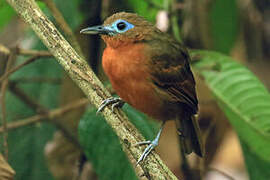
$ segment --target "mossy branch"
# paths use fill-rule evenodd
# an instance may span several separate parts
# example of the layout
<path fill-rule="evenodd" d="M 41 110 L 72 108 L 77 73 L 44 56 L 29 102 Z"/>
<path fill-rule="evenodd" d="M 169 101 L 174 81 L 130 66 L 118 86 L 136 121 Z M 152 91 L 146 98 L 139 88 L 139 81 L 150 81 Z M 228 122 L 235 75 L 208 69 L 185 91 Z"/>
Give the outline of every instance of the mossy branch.
<path fill-rule="evenodd" d="M 80 57 L 77 53 L 64 38 L 39 8 L 34 0 L 7 0 L 7 1 L 23 19 L 24 21 L 28 23 L 54 56 L 58 62 L 75 82 L 80 87 L 92 104 L 98 107 L 103 100 L 111 96 L 90 68 L 85 60 Z M 142 153 L 142 148 L 133 146 L 133 145 L 140 141 L 144 140 L 142 136 L 128 120 L 122 111 L 113 112 L 110 108 L 104 108 L 103 114 L 107 122 L 112 128 L 118 136 L 123 149 L 126 153 L 135 170 L 137 176 L 141 179 L 177 179 L 164 163 L 160 159 L 158 155 L 154 152 L 147 159 L 143 164 L 136 166 L 136 161 Z"/>

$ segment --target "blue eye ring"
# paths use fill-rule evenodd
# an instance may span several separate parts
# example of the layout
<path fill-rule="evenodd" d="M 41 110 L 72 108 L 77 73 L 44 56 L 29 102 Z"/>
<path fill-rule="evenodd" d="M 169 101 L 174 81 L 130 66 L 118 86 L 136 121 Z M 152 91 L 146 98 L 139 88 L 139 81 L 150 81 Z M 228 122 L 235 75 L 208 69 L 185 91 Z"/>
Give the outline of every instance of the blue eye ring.
<path fill-rule="evenodd" d="M 112 27 L 115 31 L 119 33 L 123 33 L 134 27 L 134 25 L 124 20 L 118 19 L 120 20 L 116 20 L 112 25 Z"/>

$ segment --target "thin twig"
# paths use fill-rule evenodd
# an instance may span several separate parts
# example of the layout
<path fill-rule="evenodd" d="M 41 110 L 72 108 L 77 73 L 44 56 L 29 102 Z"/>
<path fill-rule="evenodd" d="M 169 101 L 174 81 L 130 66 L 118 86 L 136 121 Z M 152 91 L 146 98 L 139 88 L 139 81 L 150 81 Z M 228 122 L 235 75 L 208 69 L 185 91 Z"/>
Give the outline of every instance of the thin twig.
<path fill-rule="evenodd" d="M 0 43 L 0 53 L 2 53 L 6 55 L 9 55 L 10 53 L 10 51 L 7 47 Z"/>
<path fill-rule="evenodd" d="M 46 109 L 43 105 L 42 105 L 37 102 L 32 98 L 25 93 L 24 92 L 22 89 L 17 86 L 17 84 L 10 82 L 9 90 L 23 102 L 31 108 L 38 113 L 48 113 L 47 107 Z"/>
<path fill-rule="evenodd" d="M 6 130 L 10 131 L 21 127 L 37 123 L 47 119 L 53 120 L 54 118 L 59 117 L 64 114 L 68 112 L 76 109 L 82 107 L 80 106 L 84 106 L 90 102 L 85 98 L 84 98 L 77 101 L 56 109 L 52 110 L 45 114 L 40 114 L 27 118 L 15 121 L 15 122 L 8 123 L 6 127 Z M 0 128 L 0 133 L 2 133 L 4 132 L 4 128 L 2 125 Z"/>
<path fill-rule="evenodd" d="M 0 44 L 0 78 L 5 72 L 5 70 L 8 58 L 9 58 L 10 52 L 9 48 L 8 48 L 2 44 Z"/>
<path fill-rule="evenodd" d="M 13 73 L 17 71 L 23 67 L 33 62 L 41 57 L 42 56 L 34 56 L 30 58 L 21 64 L 13 68 L 8 70 L 8 72 L 7 72 L 2 76 L 0 78 L 0 82 L 1 82 L 6 79 Z"/>
<path fill-rule="evenodd" d="M 59 27 L 63 32 L 67 38 L 68 40 L 78 53 L 82 56 L 82 51 L 78 42 L 70 27 L 69 26 L 62 15 L 62 14 L 58 9 L 53 1 L 54 0 L 43 0 L 43 1 L 51 12 L 56 22 Z"/>
<path fill-rule="evenodd" d="M 18 48 L 18 54 L 21 55 L 28 56 L 32 56 L 47 57 L 53 57 L 53 56 L 49 51 L 43 50 L 31 50 L 20 48 Z"/>
<path fill-rule="evenodd" d="M 3 139 L 4 155 L 6 159 L 7 161 L 8 159 L 8 150 L 7 135 L 8 137 L 7 128 L 7 122 L 6 111 L 5 96 L 8 85 L 8 79 L 7 79 L 3 81 L 1 85 L 0 99 L 2 115 L 2 119 L 3 133 Z M 16 59 L 16 55 L 15 52 L 9 54 L 8 61 L 6 67 L 5 74 L 3 75 L 7 74 L 7 73 L 13 64 L 14 60 Z"/>
<path fill-rule="evenodd" d="M 16 49 L 17 55 L 32 56 L 39 56 L 50 57 L 54 56 L 48 51 L 44 50 L 31 50 L 25 49 L 18 47 Z M 10 49 L 8 48 L 4 45 L 0 43 L 0 52 L 5 54 L 8 55 L 10 54 Z"/>
<path fill-rule="evenodd" d="M 49 112 L 49 110 L 45 107 L 26 94 L 25 92 L 18 87 L 14 83 L 10 82 L 9 90 L 15 95 L 27 105 L 35 111 L 41 114 L 48 114 Z M 72 132 L 71 132 L 65 127 L 61 124 L 61 120 L 54 118 L 55 119 L 49 122 L 51 122 L 63 133 L 64 137 L 65 137 L 69 140 L 75 145 L 79 148 L 81 149 L 81 147 L 79 143 L 78 138 L 74 136 Z M 73 104 L 72 102 L 71 104 Z M 76 101 L 75 102 L 76 104 Z"/>

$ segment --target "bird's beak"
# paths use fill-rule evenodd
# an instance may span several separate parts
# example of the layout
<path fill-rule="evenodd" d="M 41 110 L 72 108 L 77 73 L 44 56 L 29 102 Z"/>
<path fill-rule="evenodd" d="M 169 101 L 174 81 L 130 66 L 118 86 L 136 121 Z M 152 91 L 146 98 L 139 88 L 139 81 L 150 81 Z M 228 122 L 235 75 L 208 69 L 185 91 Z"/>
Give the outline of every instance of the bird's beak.
<path fill-rule="evenodd" d="M 95 26 L 86 28 L 81 30 L 80 33 L 87 34 L 97 34 L 106 35 L 110 35 L 114 33 L 114 31 L 110 28 L 106 26 L 98 25 L 100 26 Z"/>

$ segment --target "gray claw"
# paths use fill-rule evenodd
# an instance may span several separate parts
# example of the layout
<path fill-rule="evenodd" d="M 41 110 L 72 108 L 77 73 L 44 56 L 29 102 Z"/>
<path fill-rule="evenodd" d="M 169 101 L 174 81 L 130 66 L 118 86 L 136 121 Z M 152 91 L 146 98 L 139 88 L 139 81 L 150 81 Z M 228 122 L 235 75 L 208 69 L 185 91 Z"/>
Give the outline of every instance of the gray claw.
<path fill-rule="evenodd" d="M 146 160 L 145 159 L 150 153 L 150 152 L 158 145 L 151 142 L 150 145 L 148 145 L 146 149 L 145 149 L 143 153 L 138 160 L 136 164 L 137 165 L 142 161 Z"/>
<path fill-rule="evenodd" d="M 138 145 L 144 145 L 148 144 L 148 145 L 138 160 L 136 164 L 137 165 L 142 161 L 146 160 L 145 159 L 150 153 L 158 144 L 160 136 L 164 126 L 164 122 L 163 122 L 161 127 L 157 135 L 153 141 L 144 141 L 136 143 L 135 146 Z"/>
<path fill-rule="evenodd" d="M 148 141 L 144 141 L 136 143 L 134 146 L 142 145 L 151 144 L 151 141 L 149 139 Z"/>
<path fill-rule="evenodd" d="M 124 102 L 121 98 L 111 97 L 110 98 L 103 100 L 98 109 L 96 113 L 98 114 L 99 113 L 102 111 L 103 111 L 104 108 L 109 105 L 112 105 L 112 110 L 113 112 L 114 108 L 118 107 L 122 107 L 124 104 Z"/>

